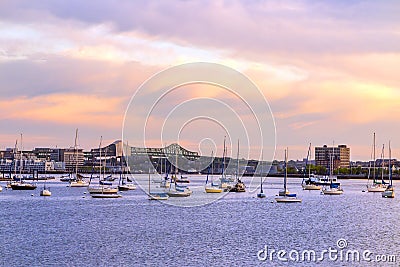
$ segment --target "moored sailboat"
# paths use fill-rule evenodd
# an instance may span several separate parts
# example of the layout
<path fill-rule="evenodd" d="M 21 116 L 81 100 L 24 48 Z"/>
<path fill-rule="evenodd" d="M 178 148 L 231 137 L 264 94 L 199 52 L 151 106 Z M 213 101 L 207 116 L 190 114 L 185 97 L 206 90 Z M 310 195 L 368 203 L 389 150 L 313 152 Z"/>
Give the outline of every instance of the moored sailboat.
<path fill-rule="evenodd" d="M 45 183 L 43 187 L 43 188 L 40 192 L 40 196 L 51 196 L 52 192 L 51 194 L 50 188 L 46 187 Z"/>
<path fill-rule="evenodd" d="M 148 199 L 151 200 L 168 200 L 169 196 L 167 193 L 163 192 L 151 192 L 150 177 L 150 171 L 149 169 L 148 180 Z"/>
<path fill-rule="evenodd" d="M 103 173 L 103 167 L 101 157 L 102 156 L 101 151 L 102 137 L 102 135 L 100 139 L 99 150 L 99 185 L 95 186 L 88 185 L 88 191 L 91 195 L 93 197 L 97 198 L 101 198 L 102 195 L 117 195 L 113 197 L 115 198 L 119 197 L 122 195 L 118 195 L 118 188 L 107 185 L 101 182 L 104 181 L 105 171 L 105 169 Z M 104 198 L 111 198 L 114 196 L 108 196 Z"/>
<path fill-rule="evenodd" d="M 289 149 L 285 149 L 285 167 L 284 184 L 284 189 L 279 191 L 279 196 L 275 198 L 275 201 L 278 203 L 290 203 L 301 202 L 302 200 L 298 198 L 296 194 L 291 194 L 287 189 L 287 156 L 288 152 L 286 151 Z"/>
<path fill-rule="evenodd" d="M 235 178 L 236 182 L 235 185 L 229 189 L 229 192 L 246 192 L 246 187 L 244 183 L 239 178 L 239 141 L 238 139 L 237 148 L 237 157 L 236 180 Z"/>
<path fill-rule="evenodd" d="M 12 190 L 35 190 L 37 187 L 37 185 L 33 183 L 24 182 L 22 174 L 23 165 L 23 161 L 22 142 L 22 135 L 21 133 L 20 155 L 20 170 L 19 177 L 18 177 L 16 175 L 16 160 L 14 160 L 15 168 L 15 173 L 14 180 L 16 180 L 18 181 L 11 182 L 10 184 L 10 188 L 11 186 Z M 17 141 L 16 143 L 15 150 L 17 146 Z M 19 178 L 19 182 L 18 179 L 18 178 Z"/>
<path fill-rule="evenodd" d="M 206 179 L 205 188 L 205 192 L 208 193 L 219 193 L 223 192 L 223 188 L 221 188 L 218 184 L 214 184 L 213 177 L 213 167 L 214 169 L 213 163 L 214 161 L 213 152 L 212 150 L 211 157 L 212 162 L 211 164 L 208 168 L 208 171 Z M 208 185 L 209 174 L 210 172 L 210 167 L 211 169 L 211 185 Z"/>
<path fill-rule="evenodd" d="M 69 187 L 88 187 L 89 185 L 89 183 L 84 181 L 82 177 L 78 175 L 78 151 L 77 142 L 78 134 L 78 130 L 77 128 L 75 133 L 74 152 L 75 170 L 74 176 L 75 174 L 75 177 L 74 178 L 70 180 Z"/>
<path fill-rule="evenodd" d="M 389 178 L 390 182 L 388 186 L 387 187 L 383 193 L 382 191 L 382 197 L 387 198 L 393 198 L 395 197 L 395 193 L 393 185 L 392 171 L 391 160 L 391 153 L 390 140 L 389 142 L 389 162 L 388 166 L 389 172 Z"/>
<path fill-rule="evenodd" d="M 307 155 L 305 167 L 303 174 L 302 186 L 303 190 L 321 190 L 322 186 L 316 183 L 315 180 L 311 179 L 311 169 L 308 163 L 309 158 L 311 158 L 311 143 L 310 143 Z M 305 178 L 307 171 L 307 167 L 308 169 L 308 179 L 305 179 Z"/>
<path fill-rule="evenodd" d="M 375 132 L 373 135 L 373 168 L 372 175 L 373 179 L 372 184 L 367 183 L 367 191 L 370 192 L 381 192 L 385 191 L 386 187 L 387 187 L 383 176 L 383 164 L 382 167 L 382 174 L 381 181 L 378 181 L 376 178 L 376 161 L 375 152 L 376 148 L 375 141 Z M 382 156 L 382 165 L 384 161 L 384 159 L 383 161 L 384 155 L 384 145 L 382 148 L 381 158 Z M 371 171 L 371 162 L 369 166 L 368 176 L 368 180 L 369 182 Z"/>
<path fill-rule="evenodd" d="M 260 178 L 260 191 L 257 195 L 258 198 L 265 198 L 266 196 L 266 195 L 263 191 L 263 155 L 261 158 L 261 163 Z"/>
<path fill-rule="evenodd" d="M 330 165 L 329 177 L 330 183 L 329 187 L 325 186 L 323 188 L 321 193 L 325 195 L 339 195 L 343 194 L 343 190 L 339 183 L 338 185 L 332 181 L 336 180 L 333 175 L 333 155 L 330 155 Z"/>

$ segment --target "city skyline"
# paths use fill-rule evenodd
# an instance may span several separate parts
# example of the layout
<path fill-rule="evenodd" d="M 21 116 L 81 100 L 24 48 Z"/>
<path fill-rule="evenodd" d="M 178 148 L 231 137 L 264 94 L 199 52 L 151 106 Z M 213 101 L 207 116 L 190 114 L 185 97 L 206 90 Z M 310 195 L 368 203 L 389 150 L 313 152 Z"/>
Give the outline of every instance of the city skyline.
<path fill-rule="evenodd" d="M 268 101 L 275 119 L 277 148 L 274 159 L 283 160 L 283 149 L 289 146 L 289 158 L 299 159 L 306 158 L 309 142 L 316 146 L 346 144 L 351 148 L 351 159 L 370 160 L 373 132 L 377 134 L 377 151 L 391 139 L 393 158 L 400 158 L 399 118 L 400 83 L 396 71 L 400 66 L 399 3 L 395 1 L 376 2 L 372 1 L 328 1 L 321 3 L 310 1 L 210 1 L 200 2 L 184 1 L 164 2 L 108 1 L 83 3 L 79 1 L 64 3 L 46 1 L 36 4 L 26 1 L 7 1 L 0 4 L 0 106 L 2 110 L 0 122 L 3 126 L 0 135 L 0 149 L 13 146 L 20 133 L 24 135 L 23 146 L 27 148 L 46 146 L 73 147 L 75 129 L 79 128 L 79 143 L 85 149 L 98 147 L 100 136 L 108 143 L 121 138 L 125 110 L 133 94 L 142 83 L 156 73 L 174 65 L 199 61 L 223 64 L 242 72 L 254 82 Z M 235 105 L 234 101 L 220 89 L 210 86 L 194 85 L 160 104 L 160 114 L 170 106 L 192 98 L 203 97 L 213 98 Z M 198 142 L 208 134 L 201 135 L 202 123 L 187 129 L 181 141 L 183 147 L 199 152 Z M 215 132 L 212 136 L 220 156 L 225 132 L 210 127 Z M 258 159 L 256 145 L 243 149 L 240 155 Z M 239 135 L 233 130 L 229 147 L 236 156 L 236 141 Z M 160 139 L 156 134 L 149 140 L 149 146 L 159 147 Z M 142 140 L 128 140 L 132 146 L 139 146 Z M 175 141 L 171 139 L 162 141 L 170 143 Z"/>

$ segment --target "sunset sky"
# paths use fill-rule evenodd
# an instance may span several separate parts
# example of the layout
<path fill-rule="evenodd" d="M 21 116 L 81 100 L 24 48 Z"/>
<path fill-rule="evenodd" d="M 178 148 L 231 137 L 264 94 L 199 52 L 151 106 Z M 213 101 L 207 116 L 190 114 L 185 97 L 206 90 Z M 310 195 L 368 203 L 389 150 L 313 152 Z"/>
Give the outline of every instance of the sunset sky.
<path fill-rule="evenodd" d="M 370 158 L 373 131 L 377 133 L 377 146 L 391 140 L 393 157 L 400 159 L 400 1 L 171 1 L 5 1 L 0 2 L 0 104 L 1 114 L 0 149 L 13 146 L 20 133 L 24 134 L 24 147 L 28 149 L 46 146 L 68 147 L 73 145 L 75 128 L 79 128 L 79 145 L 85 149 L 98 146 L 100 135 L 109 143 L 121 138 L 124 114 L 131 97 L 140 85 L 159 71 L 180 64 L 200 61 L 223 64 L 244 73 L 257 85 L 269 103 L 276 122 L 276 159 L 283 159 L 283 147 L 289 147 L 290 158 L 301 159 L 307 155 L 308 142 L 318 146 L 325 144 L 346 144 L 350 146 L 352 160 L 366 160 Z M 186 90 L 185 99 L 205 96 L 223 100 L 225 96 L 216 87 Z M 183 145 L 188 149 L 197 150 L 199 140 L 208 136 L 206 130 L 202 136 L 194 126 L 188 133 Z M 213 136 L 218 147 L 222 145 L 223 137 Z M 131 145 L 139 145 L 141 140 L 129 140 Z"/>

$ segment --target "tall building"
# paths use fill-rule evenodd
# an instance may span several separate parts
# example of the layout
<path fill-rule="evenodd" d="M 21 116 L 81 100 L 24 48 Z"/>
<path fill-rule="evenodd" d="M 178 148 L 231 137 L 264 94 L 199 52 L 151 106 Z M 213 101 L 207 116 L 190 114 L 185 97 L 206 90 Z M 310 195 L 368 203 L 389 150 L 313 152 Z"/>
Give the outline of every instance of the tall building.
<path fill-rule="evenodd" d="M 83 150 L 81 149 L 67 148 L 69 149 L 63 149 L 62 154 L 63 162 L 65 163 L 65 167 L 67 171 L 73 171 L 76 167 L 80 168 L 79 167 L 83 166 L 84 162 L 84 157 Z"/>
<path fill-rule="evenodd" d="M 328 147 L 326 144 L 322 147 L 315 147 L 315 162 L 316 166 L 323 166 L 329 170 L 332 162 L 332 166 L 334 170 L 341 168 L 350 168 L 350 149 L 345 145 L 338 145 L 338 147 Z"/>

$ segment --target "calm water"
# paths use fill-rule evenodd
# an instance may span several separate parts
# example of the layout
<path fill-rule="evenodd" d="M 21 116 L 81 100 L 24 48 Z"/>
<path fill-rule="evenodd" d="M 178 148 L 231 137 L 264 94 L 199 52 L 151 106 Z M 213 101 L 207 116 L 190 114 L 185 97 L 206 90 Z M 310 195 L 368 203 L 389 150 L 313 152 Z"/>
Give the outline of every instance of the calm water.
<path fill-rule="evenodd" d="M 397 263 L 382 263 L 381 266 L 398 266 L 400 261 L 400 226 L 398 222 L 400 213 L 399 196 L 394 199 L 383 199 L 379 193 L 364 193 L 366 180 L 348 180 L 342 181 L 345 192 L 342 196 L 323 196 L 317 191 L 302 191 L 300 185 L 301 179 L 290 179 L 288 187 L 303 199 L 303 203 L 281 204 L 272 202 L 281 187 L 282 178 L 268 178 L 263 185 L 267 199 L 256 199 L 256 193 L 232 193 L 208 205 L 187 208 L 168 205 L 155 201 L 148 201 L 141 189 L 122 193 L 123 197 L 119 199 L 92 199 L 83 188 L 67 188 L 65 183 L 55 181 L 48 183 L 53 194 L 50 198 L 39 197 L 39 188 L 33 192 L 4 190 L 0 194 L 1 266 L 161 266 L 165 265 L 172 266 L 291 266 L 295 265 L 310 266 L 318 264 L 313 262 L 278 261 L 276 254 L 271 260 L 260 261 L 256 254 L 266 246 L 270 249 L 286 251 L 312 249 L 318 253 L 330 247 L 338 249 L 336 242 L 343 237 L 349 245 L 341 251 L 350 249 L 362 251 L 367 249 L 373 252 L 371 258 L 378 254 L 397 255 Z M 192 177 L 193 200 L 211 197 L 202 192 L 204 177 Z M 351 264 L 344 261 L 329 261 L 327 254 L 319 266 L 345 266 Z M 364 266 L 369 264 L 364 261 L 353 265 Z M 167 201 L 190 201 L 183 199 L 171 199 Z M 370 266 L 379 265 L 371 262 Z M 145 176 L 138 179 L 146 180 Z"/>

